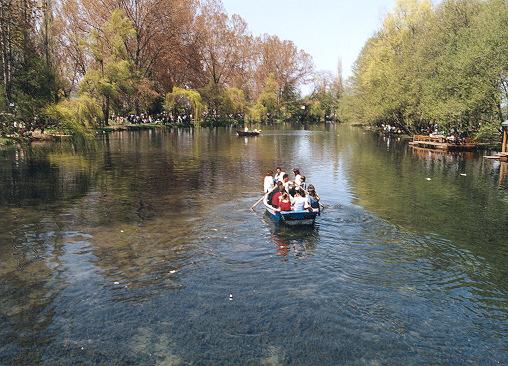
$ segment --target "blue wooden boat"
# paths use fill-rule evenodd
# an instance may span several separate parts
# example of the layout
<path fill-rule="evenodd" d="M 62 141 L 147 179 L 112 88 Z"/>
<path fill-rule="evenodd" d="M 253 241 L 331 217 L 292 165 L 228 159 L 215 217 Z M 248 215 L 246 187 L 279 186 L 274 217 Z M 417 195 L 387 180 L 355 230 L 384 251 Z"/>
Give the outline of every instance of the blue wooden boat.
<path fill-rule="evenodd" d="M 303 226 L 314 225 L 316 218 L 319 214 L 319 209 L 315 209 L 312 211 L 303 210 L 301 211 L 277 211 L 274 207 L 270 205 L 267 201 L 268 196 L 266 195 L 264 196 L 263 203 L 272 220 L 276 222 L 281 223 L 292 226 Z"/>

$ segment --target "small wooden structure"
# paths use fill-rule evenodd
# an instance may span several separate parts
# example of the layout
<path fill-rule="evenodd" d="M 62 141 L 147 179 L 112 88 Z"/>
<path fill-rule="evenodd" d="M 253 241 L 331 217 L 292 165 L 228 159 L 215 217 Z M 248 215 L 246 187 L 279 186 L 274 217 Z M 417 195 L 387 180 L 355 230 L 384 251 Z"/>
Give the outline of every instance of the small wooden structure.
<path fill-rule="evenodd" d="M 508 120 L 502 123 L 503 136 L 502 149 L 502 153 L 508 153 Z"/>
<path fill-rule="evenodd" d="M 501 152 L 496 154 L 497 155 L 489 156 L 485 156 L 485 158 L 503 161 L 508 161 L 508 120 L 506 121 L 505 121 L 501 124 L 502 128 L 503 137 L 502 146 Z"/>
<path fill-rule="evenodd" d="M 425 135 L 415 135 L 412 142 L 408 143 L 413 147 L 416 147 L 430 149 L 445 151 L 471 151 L 477 149 L 478 145 L 472 143 L 467 140 L 463 143 L 450 143 L 445 135 L 440 135 L 429 136 Z"/>

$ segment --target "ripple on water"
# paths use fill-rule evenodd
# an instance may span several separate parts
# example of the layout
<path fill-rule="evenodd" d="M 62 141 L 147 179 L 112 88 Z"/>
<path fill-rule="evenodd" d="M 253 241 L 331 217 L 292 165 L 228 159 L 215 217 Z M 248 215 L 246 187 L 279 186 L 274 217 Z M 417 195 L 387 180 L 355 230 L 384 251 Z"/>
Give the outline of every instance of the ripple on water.
<path fill-rule="evenodd" d="M 72 184 L 33 186 L 30 173 L 22 183 L 42 198 L 40 207 L 10 207 L 0 217 L 1 262 L 0 269 L 0 363 L 49 364 L 259 364 L 485 364 L 508 363 L 506 337 L 508 333 L 506 272 L 502 264 L 507 249 L 500 244 L 500 230 L 478 234 L 463 225 L 471 222 L 471 212 L 484 222 L 504 224 L 502 193 L 490 191 L 490 180 L 475 179 L 475 186 L 457 185 L 452 165 L 429 159 L 422 164 L 406 150 L 396 155 L 396 145 L 379 146 L 363 133 L 348 141 L 349 127 L 339 132 L 270 132 L 255 140 L 236 139 L 229 130 L 194 130 L 141 134 L 115 134 L 93 156 L 93 164 L 79 171 L 79 180 L 70 164 L 61 165 L 54 159 L 45 182 L 68 182 Z M 318 188 L 326 207 L 315 228 L 296 230 L 273 225 L 259 206 L 257 214 L 247 210 L 257 199 L 257 187 L 252 177 L 262 176 L 264 169 L 280 164 L 287 168 L 298 165 Z M 426 205 L 430 201 L 454 214 L 454 218 Z M 0 185 L 15 181 L 17 175 L 9 173 L 7 181 L 0 174 Z M 432 173 L 433 185 L 424 179 Z M 483 231 L 484 224 L 470 226 Z M 482 211 L 486 204 L 491 215 Z"/>

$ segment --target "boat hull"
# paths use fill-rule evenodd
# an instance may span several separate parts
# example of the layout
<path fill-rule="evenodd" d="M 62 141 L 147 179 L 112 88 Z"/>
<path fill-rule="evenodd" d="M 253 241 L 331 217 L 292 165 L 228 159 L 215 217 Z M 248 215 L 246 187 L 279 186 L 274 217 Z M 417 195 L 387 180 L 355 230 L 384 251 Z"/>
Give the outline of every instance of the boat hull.
<path fill-rule="evenodd" d="M 243 131 L 237 130 L 237 135 L 241 137 L 252 137 L 259 136 L 260 133 L 259 132 L 249 131 Z"/>
<path fill-rule="evenodd" d="M 263 203 L 271 219 L 276 222 L 290 226 L 310 226 L 315 224 L 316 217 L 318 216 L 319 212 L 315 211 L 278 211 L 272 206 L 268 204 L 266 195 L 263 200 Z"/>

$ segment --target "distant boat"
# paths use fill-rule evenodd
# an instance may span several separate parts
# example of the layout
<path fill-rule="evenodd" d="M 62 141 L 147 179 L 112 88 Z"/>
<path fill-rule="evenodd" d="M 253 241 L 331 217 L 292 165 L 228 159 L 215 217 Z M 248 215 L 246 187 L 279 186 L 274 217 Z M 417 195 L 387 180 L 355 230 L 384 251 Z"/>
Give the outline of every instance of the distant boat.
<path fill-rule="evenodd" d="M 265 195 L 263 202 L 264 205 L 271 218 L 276 222 L 285 224 L 291 226 L 307 226 L 314 225 L 316 217 L 319 215 L 319 210 L 315 209 L 312 211 L 303 210 L 301 211 L 278 211 L 272 206 L 267 202 L 268 195 Z"/>
<path fill-rule="evenodd" d="M 251 131 L 237 130 L 236 132 L 238 136 L 243 137 L 259 136 L 260 132 L 261 131 Z"/>

